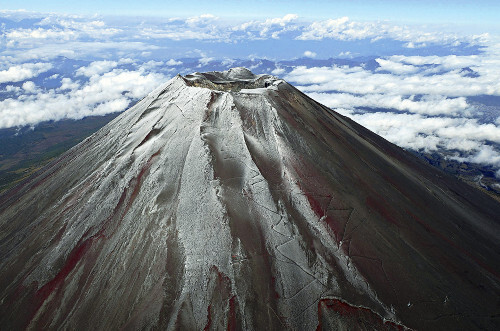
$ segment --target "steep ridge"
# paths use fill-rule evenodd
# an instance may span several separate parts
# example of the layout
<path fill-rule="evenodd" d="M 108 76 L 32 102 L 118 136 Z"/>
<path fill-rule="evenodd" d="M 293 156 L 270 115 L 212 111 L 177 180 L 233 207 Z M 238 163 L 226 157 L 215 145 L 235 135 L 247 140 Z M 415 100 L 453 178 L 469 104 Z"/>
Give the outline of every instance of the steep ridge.
<path fill-rule="evenodd" d="M 312 100 L 281 79 L 266 75 L 254 75 L 246 69 L 236 68 L 229 71 L 176 76 L 49 166 L 0 197 L 0 324 L 7 329 L 32 328 L 97 329 L 339 329 L 498 329 L 500 325 L 500 204 L 484 194 L 432 168 L 406 152 L 355 123 Z"/>

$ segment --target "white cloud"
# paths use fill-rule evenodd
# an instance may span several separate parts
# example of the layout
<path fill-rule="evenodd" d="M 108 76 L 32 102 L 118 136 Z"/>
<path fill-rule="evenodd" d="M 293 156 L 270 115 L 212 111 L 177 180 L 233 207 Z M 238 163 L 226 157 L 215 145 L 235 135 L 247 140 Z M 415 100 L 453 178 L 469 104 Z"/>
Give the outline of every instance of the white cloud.
<path fill-rule="evenodd" d="M 402 147 L 429 152 L 433 151 L 448 154 L 458 151 L 453 158 L 459 161 L 476 163 L 493 166 L 495 171 L 500 167 L 500 117 L 495 118 L 495 123 L 484 123 L 480 113 L 481 109 L 467 102 L 466 96 L 485 95 L 500 96 L 500 57 L 490 49 L 481 55 L 463 56 L 408 56 L 396 55 L 376 60 L 380 66 L 375 72 L 359 67 L 327 67 L 317 68 L 296 67 L 288 74 L 284 78 L 315 99 L 349 117 L 392 142 Z M 467 67 L 477 72 L 477 77 L 469 77 L 461 71 Z M 363 111 L 369 107 L 372 111 Z M 405 113 L 394 112 L 389 109 L 391 109 Z"/>
<path fill-rule="evenodd" d="M 212 23 L 218 20 L 218 17 L 215 16 L 211 14 L 203 14 L 198 16 L 187 18 L 186 20 L 186 24 L 191 25 L 204 25 Z"/>
<path fill-rule="evenodd" d="M 343 40 L 349 38 L 347 34 L 343 32 L 347 30 L 347 25 L 349 21 L 349 17 L 342 17 L 337 19 L 329 19 L 325 21 L 314 22 L 296 39 L 303 40 L 321 40 L 325 38 L 330 38 Z"/>
<path fill-rule="evenodd" d="M 72 59 L 106 59 L 112 57 L 117 57 L 124 56 L 123 54 L 130 56 L 129 53 L 138 54 L 146 50 L 156 50 L 161 47 L 142 42 L 130 41 L 71 41 L 63 43 L 43 43 L 34 47 L 21 47 L 13 49 L 8 49 L 2 52 L 4 56 L 9 57 L 11 62 L 42 60 L 48 61 L 56 58 L 60 56 Z"/>
<path fill-rule="evenodd" d="M 11 49 L 20 48 L 32 48 L 44 45 L 49 42 L 53 44 L 63 44 L 69 41 L 77 41 L 102 40 L 119 34 L 123 30 L 115 28 L 108 28 L 103 21 L 91 21 L 83 20 L 77 21 L 53 16 L 49 16 L 41 21 L 36 28 L 24 28 L 12 29 L 5 32 L 5 43 L 7 47 Z"/>
<path fill-rule="evenodd" d="M 27 82 L 23 83 L 22 87 L 26 93 L 31 93 L 35 92 L 37 88 L 36 87 L 35 83 L 31 81 L 25 81 Z"/>
<path fill-rule="evenodd" d="M 5 88 L 5 92 L 10 93 L 17 93 L 21 92 L 21 88 L 17 86 L 9 85 L 8 84 Z"/>
<path fill-rule="evenodd" d="M 288 14 L 280 18 L 265 19 L 267 20 L 265 21 L 264 21 L 263 25 L 266 26 L 278 25 L 283 27 L 287 24 L 298 19 L 298 15 L 294 14 Z"/>
<path fill-rule="evenodd" d="M 40 22 L 39 25 L 43 26 L 47 25 L 52 26 L 56 25 L 63 29 L 77 31 L 93 38 L 98 38 L 111 36 L 119 33 L 123 30 L 116 28 L 109 28 L 104 21 L 100 20 L 91 20 L 83 19 L 77 20 L 54 16 L 49 16 Z"/>
<path fill-rule="evenodd" d="M 133 64 L 136 62 L 133 59 L 129 58 L 121 58 L 118 60 L 118 64 L 120 65 L 127 64 Z"/>
<path fill-rule="evenodd" d="M 230 41 L 230 29 L 218 20 L 219 18 L 210 14 L 205 14 L 199 16 L 191 17 L 184 20 L 175 18 L 167 20 L 166 24 L 149 24 L 142 26 L 142 25 L 135 27 L 138 31 L 133 30 L 130 34 L 136 34 L 134 38 L 161 39 L 170 39 L 175 41 L 186 40 L 207 40 Z"/>
<path fill-rule="evenodd" d="M 342 108 L 351 109 L 359 107 L 378 108 L 392 109 L 414 113 L 430 115 L 436 115 L 445 114 L 449 116 L 463 116 L 463 113 L 472 109 L 464 97 L 450 98 L 443 96 L 434 95 L 430 96 L 428 95 L 424 96 L 417 101 L 414 96 L 406 97 L 399 95 L 373 94 L 355 95 L 347 93 L 325 93 L 311 92 L 307 95 L 331 108 Z"/>
<path fill-rule="evenodd" d="M 286 70 L 284 68 L 278 67 L 271 72 L 274 75 L 280 75 L 286 72 Z"/>
<path fill-rule="evenodd" d="M 206 55 L 202 55 L 202 58 L 199 59 L 199 63 L 200 65 L 198 66 L 202 66 L 209 65 L 207 64 L 215 60 L 215 58 L 211 57 L 207 57 Z"/>
<path fill-rule="evenodd" d="M 284 79 L 299 84 L 304 84 L 301 89 L 307 92 L 315 92 L 338 91 L 361 94 L 374 93 L 392 95 L 412 95 L 416 94 L 443 95 L 451 97 L 469 96 L 482 94 L 491 95 L 500 95 L 500 66 L 485 67 L 477 68 L 481 76 L 477 78 L 464 77 L 458 70 L 451 71 L 438 75 L 427 76 L 424 72 L 411 75 L 398 75 L 373 73 L 360 67 L 318 67 L 308 68 L 302 66 L 294 68 Z"/>
<path fill-rule="evenodd" d="M 394 55 L 390 56 L 388 61 L 413 65 L 419 66 L 426 65 L 440 65 L 444 69 L 450 70 L 455 69 L 460 69 L 464 67 L 473 66 L 477 66 L 481 64 L 481 59 L 478 55 L 462 56 L 453 55 L 441 56 L 410 56 Z"/>
<path fill-rule="evenodd" d="M 144 70 L 152 71 L 157 70 L 165 65 L 165 62 L 161 61 L 157 61 L 151 60 L 150 61 L 140 64 L 140 68 Z"/>
<path fill-rule="evenodd" d="M 459 45 L 461 40 L 472 43 L 485 41 L 485 35 L 481 38 L 477 37 L 461 38 L 455 34 L 450 34 L 442 32 L 429 32 L 423 31 L 423 27 L 415 27 L 411 28 L 382 22 L 362 22 L 352 21 L 347 17 L 312 22 L 310 25 L 303 29 L 301 34 L 296 38 L 299 40 L 314 40 L 333 39 L 346 41 L 366 39 L 370 39 L 374 41 L 385 38 L 389 38 L 400 41 L 407 41 L 406 47 L 411 48 L 416 48 L 421 47 L 427 43 L 434 43 L 454 45 Z"/>
<path fill-rule="evenodd" d="M 167 29 L 149 28 L 145 28 L 140 31 L 141 37 L 153 38 L 164 39 L 169 39 L 177 41 L 182 40 L 211 40 L 220 39 L 224 38 L 224 35 L 218 31 L 209 31 L 198 29 L 189 29 L 179 28 L 178 26 L 174 26 Z"/>
<path fill-rule="evenodd" d="M 304 56 L 307 57 L 311 58 L 315 58 L 317 54 L 314 52 L 308 50 L 304 52 Z"/>
<path fill-rule="evenodd" d="M 375 61 L 381 66 L 376 70 L 379 71 L 388 71 L 397 74 L 408 74 L 417 72 L 420 69 L 412 65 L 408 65 L 400 63 L 401 62 L 396 62 L 379 58 Z"/>
<path fill-rule="evenodd" d="M 49 63 L 27 63 L 23 64 L 10 66 L 7 70 L 0 71 L 0 83 L 11 82 L 17 82 L 33 78 L 44 72 L 49 70 L 54 66 Z"/>
<path fill-rule="evenodd" d="M 22 29 L 12 30 L 6 33 L 5 36 L 18 42 L 22 41 L 24 39 L 57 39 L 61 41 L 65 41 L 78 38 L 78 32 L 71 30 L 64 30 L 48 29 L 39 28 L 35 29 Z"/>
<path fill-rule="evenodd" d="M 484 164 L 493 166 L 500 167 L 500 153 L 491 146 L 489 145 L 483 145 L 473 154 L 466 157 L 456 156 L 452 156 L 449 158 L 462 162 L 467 162 L 479 164 Z M 496 177 L 500 179 L 500 169 L 496 173 Z"/>
<path fill-rule="evenodd" d="M 102 75 L 93 75 L 86 84 L 80 86 L 69 79 L 62 79 L 62 85 L 71 89 L 62 91 L 58 90 L 39 91 L 35 94 L 23 95 L 16 99 L 9 98 L 0 102 L 0 128 L 37 124 L 42 121 L 53 120 L 58 120 L 66 118 L 79 119 L 87 116 L 104 114 L 124 110 L 132 100 L 136 100 L 143 97 L 161 83 L 168 79 L 163 74 L 147 73 L 141 70 L 131 71 L 116 69 Z"/>
<path fill-rule="evenodd" d="M 181 61 L 177 61 L 173 59 L 169 59 L 171 60 L 168 60 L 165 64 L 169 66 L 176 66 L 181 65 L 184 63 Z"/>
<path fill-rule="evenodd" d="M 500 143 L 500 128 L 489 124 L 480 124 L 474 119 L 439 117 L 429 117 L 416 114 L 398 114 L 386 112 L 379 112 L 359 114 L 348 111 L 347 115 L 357 122 L 401 147 L 410 148 L 417 150 L 434 151 L 442 149 L 453 150 L 458 150 L 469 153 L 474 153 L 482 149 L 485 145 L 485 141 Z"/>
<path fill-rule="evenodd" d="M 288 74 L 284 67 L 278 67 L 271 72 L 280 75 L 319 101 L 353 118 L 403 147 L 430 150 L 448 149 L 461 151 L 460 157 L 484 161 L 494 159 L 495 155 L 483 148 L 491 142 L 498 144 L 500 117 L 494 123 L 486 124 L 476 120 L 476 106 L 465 97 L 484 94 L 500 96 L 500 40 L 486 34 L 475 36 L 460 36 L 439 31 L 429 31 L 424 27 L 407 27 L 384 22 L 357 22 L 345 17 L 307 23 L 299 21 L 297 15 L 291 14 L 279 17 L 236 24 L 208 14 L 182 19 L 140 21 L 135 19 L 124 22 L 108 21 L 102 18 L 50 14 L 38 24 L 12 29 L 4 29 L 0 59 L 0 83 L 20 82 L 24 89 L 10 84 L 2 92 L 12 98 L 0 101 L 0 126 L 35 124 L 41 120 L 79 117 L 122 110 L 133 100 L 141 97 L 164 80 L 165 76 L 152 73 L 156 71 L 167 72 L 173 71 L 175 66 L 200 66 L 210 64 L 215 60 L 217 43 L 224 42 L 239 50 L 244 46 L 241 41 L 261 39 L 294 38 L 299 40 L 288 42 L 301 44 L 303 40 L 320 40 L 331 39 L 347 41 L 367 39 L 375 42 L 384 38 L 398 41 L 418 54 L 421 47 L 433 45 L 460 46 L 463 41 L 477 45 L 488 45 L 479 55 L 465 56 L 410 56 L 396 55 L 375 59 L 380 67 L 373 72 L 360 67 L 332 67 L 316 68 L 296 67 Z M 54 68 L 46 62 L 59 56 L 94 62 L 71 73 L 60 72 L 61 86 L 43 91 L 32 82 L 36 76 Z M 193 65 L 183 63 L 174 58 L 188 57 L 198 53 L 201 60 Z M 340 57 L 359 56 L 345 42 Z M 360 108 L 393 109 L 397 112 L 361 113 Z M 307 57 L 315 57 L 313 46 L 304 46 L 310 49 L 303 54 Z M 120 69 L 123 64 L 131 64 L 135 71 Z M 233 64 L 235 60 L 227 59 L 222 62 L 224 66 Z M 187 40 L 191 42 L 173 44 L 165 39 L 176 41 Z M 476 74 L 468 76 L 469 71 L 462 71 L 467 66 Z M 13 13 L 19 16 L 30 17 L 34 14 Z M 152 61 L 140 63 L 143 56 Z M 160 58 L 159 54 L 168 54 L 168 58 Z M 411 53 L 408 49 L 401 50 L 404 54 Z M 262 62 L 254 61 L 256 68 Z"/>
<path fill-rule="evenodd" d="M 263 21 L 252 21 L 246 22 L 232 28 L 233 31 L 244 31 L 248 33 L 244 38 L 253 39 L 265 39 L 270 36 L 274 39 L 278 39 L 280 34 L 289 31 L 293 31 L 299 28 L 292 24 L 298 19 L 298 15 L 294 14 L 288 14 L 280 18 L 270 18 Z"/>
<path fill-rule="evenodd" d="M 89 66 L 80 68 L 76 71 L 76 75 L 79 76 L 79 75 L 84 76 L 90 77 L 95 75 L 99 75 L 110 71 L 118 65 L 119 64 L 115 61 L 93 61 Z"/>
<path fill-rule="evenodd" d="M 80 85 L 78 82 L 74 82 L 69 78 L 62 78 L 61 83 L 59 90 L 74 90 L 80 87 Z"/>
<path fill-rule="evenodd" d="M 421 48 L 427 47 L 427 45 L 428 44 L 424 43 L 417 44 L 413 42 L 408 42 L 409 43 L 405 43 L 403 46 L 410 49 Z"/>
<path fill-rule="evenodd" d="M 221 63 L 224 66 L 232 66 L 235 61 L 234 59 L 228 58 L 227 57 L 223 59 Z"/>

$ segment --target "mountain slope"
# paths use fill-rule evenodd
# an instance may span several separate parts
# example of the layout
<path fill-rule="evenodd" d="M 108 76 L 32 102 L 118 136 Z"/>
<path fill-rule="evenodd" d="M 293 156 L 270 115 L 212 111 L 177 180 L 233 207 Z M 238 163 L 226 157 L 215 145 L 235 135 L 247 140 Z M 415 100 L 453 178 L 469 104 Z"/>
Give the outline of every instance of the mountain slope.
<path fill-rule="evenodd" d="M 33 177 L 0 197 L 0 322 L 8 328 L 95 328 L 282 329 L 345 328 L 494 329 L 499 325 L 500 204 L 489 197 L 440 172 L 355 123 L 317 103 L 282 80 L 237 68 L 229 71 L 175 77 Z"/>

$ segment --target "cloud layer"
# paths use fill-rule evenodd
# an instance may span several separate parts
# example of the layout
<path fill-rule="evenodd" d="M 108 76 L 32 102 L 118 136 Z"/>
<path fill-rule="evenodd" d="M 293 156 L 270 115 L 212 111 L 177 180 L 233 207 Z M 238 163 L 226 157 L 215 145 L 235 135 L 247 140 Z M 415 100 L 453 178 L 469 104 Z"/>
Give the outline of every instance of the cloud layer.
<path fill-rule="evenodd" d="M 16 98 L 8 98 L 0 102 L 0 128 L 28 125 L 34 125 L 42 121 L 66 119 L 79 119 L 87 116 L 108 114 L 126 109 L 132 101 L 141 98 L 169 78 L 162 74 L 147 72 L 141 69 L 132 71 L 120 69 L 109 70 L 113 67 L 100 61 L 91 63 L 89 66 L 78 68 L 77 73 L 90 76 L 89 80 L 85 82 L 79 80 L 75 81 L 69 78 L 62 78 L 60 87 L 56 89 L 44 89 L 31 81 L 25 82 L 22 86 L 24 93 Z"/>
<path fill-rule="evenodd" d="M 351 118 L 392 142 L 402 147 L 428 152 L 444 152 L 449 158 L 492 166 L 496 169 L 500 169 L 500 88 L 500 56 L 487 52 L 480 56 L 404 56 L 398 55 L 376 59 L 378 67 L 370 69 L 359 66 L 306 67 L 302 66 L 295 67 L 285 75 L 285 79 L 295 84 L 313 98 Z M 472 101 L 466 97 L 485 96 L 497 101 L 497 106 L 485 107 Z M 489 121 L 485 116 L 484 109 L 488 109 Z"/>
<path fill-rule="evenodd" d="M 500 37 L 487 34 L 467 35 L 419 26 L 404 26 L 387 22 L 358 22 L 345 17 L 316 21 L 305 21 L 297 14 L 251 21 L 227 21 L 210 14 L 184 18 L 130 18 L 89 17 L 21 12 L 0 12 L 3 24 L 0 33 L 0 128 L 36 124 L 42 121 L 98 115 L 121 111 L 178 72 L 218 70 L 241 64 L 259 73 L 270 73 L 281 76 L 315 99 L 355 120 L 402 147 L 425 151 L 437 151 L 457 160 L 482 163 L 494 167 L 500 176 Z"/>

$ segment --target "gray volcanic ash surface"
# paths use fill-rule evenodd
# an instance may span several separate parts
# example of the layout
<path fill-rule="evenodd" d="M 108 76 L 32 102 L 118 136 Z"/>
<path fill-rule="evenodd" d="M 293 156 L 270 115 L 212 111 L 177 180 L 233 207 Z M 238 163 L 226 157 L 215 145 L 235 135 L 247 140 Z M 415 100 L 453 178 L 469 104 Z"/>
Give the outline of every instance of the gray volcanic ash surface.
<path fill-rule="evenodd" d="M 343 329 L 498 329 L 500 325 L 500 205 L 488 196 L 427 165 L 420 160 L 355 123 L 312 100 L 281 79 L 266 75 L 254 75 L 246 69 L 237 68 L 224 72 L 199 73 L 175 77 L 34 176 L 0 196 L 0 324 L 7 329 L 39 328 L 64 329 Z"/>

